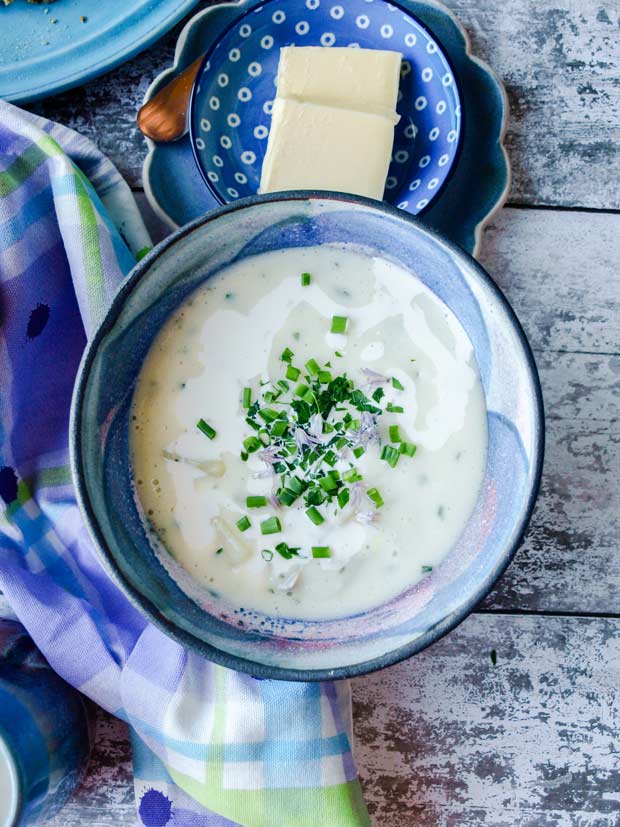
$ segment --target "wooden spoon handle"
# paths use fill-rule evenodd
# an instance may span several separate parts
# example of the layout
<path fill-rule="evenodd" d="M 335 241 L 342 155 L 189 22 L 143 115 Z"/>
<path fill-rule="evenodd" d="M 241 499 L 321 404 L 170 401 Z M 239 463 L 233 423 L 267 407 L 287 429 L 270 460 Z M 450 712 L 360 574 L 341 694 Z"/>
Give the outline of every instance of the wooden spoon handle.
<path fill-rule="evenodd" d="M 201 55 L 162 89 L 149 101 L 140 108 L 137 115 L 137 125 L 143 134 L 155 141 L 162 142 L 174 141 L 186 132 L 187 114 L 191 90 L 196 76 L 203 59 Z"/>

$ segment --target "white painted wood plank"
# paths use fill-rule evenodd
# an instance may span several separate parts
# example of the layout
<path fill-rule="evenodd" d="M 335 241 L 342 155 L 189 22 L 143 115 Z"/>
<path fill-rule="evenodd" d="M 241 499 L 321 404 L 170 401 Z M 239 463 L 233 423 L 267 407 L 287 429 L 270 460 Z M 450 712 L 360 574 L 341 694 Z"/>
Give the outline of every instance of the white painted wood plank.
<path fill-rule="evenodd" d="M 375 827 L 617 827 L 620 811 L 620 765 L 618 727 L 620 672 L 620 620 L 474 615 L 442 641 L 407 662 L 353 682 L 356 758 Z M 87 781 L 49 827 L 110 827 L 135 823 L 126 728 L 102 713 L 98 722 L 98 745 Z M 491 663 L 490 650 L 497 650 L 497 666 Z"/>
<path fill-rule="evenodd" d="M 620 621 L 606 620 L 476 615 L 429 650 L 403 664 L 354 682 L 354 714 L 358 762 L 376 827 L 480 827 L 613 827 L 620 819 L 620 771 L 618 731 L 618 688 L 620 676 Z M 497 666 L 493 666 L 489 653 L 497 650 Z"/>
<path fill-rule="evenodd" d="M 615 0 L 445 0 L 471 34 L 475 54 L 488 61 L 506 85 L 510 101 L 510 122 L 506 141 L 515 171 L 510 199 L 518 203 L 620 208 L 620 189 L 617 184 L 620 161 L 620 10 Z M 82 87 L 28 107 L 35 111 L 71 126 L 93 139 L 115 162 L 133 185 L 138 186 L 145 144 L 135 126 L 135 114 L 153 77 L 170 64 L 178 29 L 142 55 L 109 74 Z"/>

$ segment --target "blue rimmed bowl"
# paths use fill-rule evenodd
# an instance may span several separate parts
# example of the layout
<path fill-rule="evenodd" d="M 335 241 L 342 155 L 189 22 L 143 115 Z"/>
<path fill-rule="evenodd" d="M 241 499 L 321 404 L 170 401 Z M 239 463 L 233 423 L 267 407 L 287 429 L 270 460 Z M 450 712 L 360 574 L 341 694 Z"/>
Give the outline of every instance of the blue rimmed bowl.
<path fill-rule="evenodd" d="M 541 472 L 544 437 L 542 398 L 533 357 L 517 318 L 493 281 L 468 254 L 403 212 L 371 200 L 336 194 L 299 192 L 255 197 L 214 211 L 172 235 L 136 266 L 117 294 L 106 317 L 85 351 L 74 394 L 71 427 L 72 470 L 82 512 L 102 561 L 129 598 L 156 625 L 185 646 L 221 664 L 258 676 L 296 680 L 314 680 L 347 677 L 387 666 L 426 647 L 461 621 L 489 590 L 509 562 L 525 530 L 534 505 Z M 426 579 L 384 604 L 354 616 L 317 622 L 267 616 L 232 604 L 200 587 L 170 559 L 165 566 L 153 552 L 132 494 L 132 472 L 129 459 L 130 407 L 134 387 L 147 352 L 168 316 L 202 283 L 232 262 L 269 251 L 339 242 L 350 242 L 367 254 L 387 257 L 415 273 L 458 317 L 473 345 L 487 402 L 489 443 L 487 468 L 476 508 L 454 548 Z"/>
<path fill-rule="evenodd" d="M 195 160 L 207 186 L 220 204 L 257 194 L 268 137 L 281 46 L 357 47 L 400 51 L 403 55 L 397 110 L 401 118 L 395 129 L 394 145 L 384 198 L 413 214 L 419 214 L 431 203 L 449 177 L 459 152 L 461 129 L 461 98 L 453 69 L 437 38 L 409 10 L 384 0 L 350 0 L 346 2 L 310 0 L 293 3 L 288 0 L 257 0 L 244 3 L 234 21 L 208 49 L 193 88 L 189 117 L 190 137 Z"/>

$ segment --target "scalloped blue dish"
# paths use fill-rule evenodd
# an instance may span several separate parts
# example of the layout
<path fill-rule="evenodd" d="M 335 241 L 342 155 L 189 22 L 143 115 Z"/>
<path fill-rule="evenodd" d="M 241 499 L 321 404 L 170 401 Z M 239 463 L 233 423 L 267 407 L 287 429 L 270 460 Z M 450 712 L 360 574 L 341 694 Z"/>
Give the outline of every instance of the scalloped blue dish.
<path fill-rule="evenodd" d="M 439 193 L 457 159 L 461 129 L 460 97 L 451 66 L 436 38 L 411 14 L 384 0 L 350 0 L 344 5 L 313 0 L 293 4 L 285 0 L 253 0 L 208 51 L 193 88 L 189 117 L 190 139 L 197 164 L 205 182 L 220 204 L 257 194 L 267 142 L 281 46 L 356 47 L 399 51 L 403 56 L 397 108 L 400 120 L 396 127 L 392 156 L 384 199 L 415 215 L 424 210 Z"/>
<path fill-rule="evenodd" d="M 184 645 L 221 664 L 258 676 L 295 680 L 318 680 L 348 677 L 387 666 L 426 647 L 460 622 L 479 602 L 507 566 L 525 530 L 535 502 L 542 465 L 544 434 L 542 401 L 535 363 L 519 322 L 494 282 L 467 254 L 402 211 L 371 200 L 330 193 L 299 193 L 258 196 L 215 210 L 165 240 L 137 265 L 117 294 L 106 317 L 86 348 L 74 395 L 70 433 L 73 474 L 81 510 L 103 564 L 136 606 L 155 624 Z M 153 551 L 132 493 L 132 472 L 129 454 L 132 392 L 149 348 L 168 316 L 203 282 L 233 262 L 274 250 L 344 242 L 355 245 L 361 253 L 386 257 L 413 272 L 455 313 L 473 345 L 487 402 L 488 452 L 485 476 L 476 507 L 455 546 L 428 577 L 386 603 L 348 617 L 309 621 L 269 616 L 233 605 L 220 595 L 199 587 L 179 566 L 172 576 Z M 226 347 L 225 337 L 216 347 Z"/>
<path fill-rule="evenodd" d="M 448 9 L 430 0 L 400 0 L 400 6 L 427 28 L 440 44 L 453 68 L 461 98 L 463 117 L 460 152 L 449 179 L 424 211 L 422 220 L 470 252 L 476 253 L 483 227 L 505 199 L 509 186 L 509 165 L 503 142 L 507 113 L 507 104 L 504 90 L 487 65 L 471 55 L 467 34 Z M 195 165 L 189 134 L 173 144 L 156 144 L 147 140 L 149 149 L 142 173 L 146 195 L 155 212 L 173 229 L 181 226 L 219 205 L 219 200 L 205 184 Z M 213 46 L 248 8 L 248 3 L 219 5 L 198 12 L 188 23 L 179 37 L 173 65 L 154 80 L 146 95 L 147 101 L 176 74 Z"/>

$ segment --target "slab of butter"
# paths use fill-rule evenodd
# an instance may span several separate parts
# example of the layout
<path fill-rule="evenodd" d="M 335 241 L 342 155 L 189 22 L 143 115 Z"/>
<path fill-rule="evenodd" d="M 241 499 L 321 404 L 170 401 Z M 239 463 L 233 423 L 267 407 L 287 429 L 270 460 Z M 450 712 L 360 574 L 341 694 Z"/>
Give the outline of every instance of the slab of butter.
<path fill-rule="evenodd" d="M 399 120 L 395 113 L 402 56 L 399 52 L 381 50 L 322 47 L 286 47 L 281 49 L 278 71 L 277 88 L 278 97 L 385 115 L 395 123 Z"/>
<path fill-rule="evenodd" d="M 262 170 L 260 192 L 271 192 L 292 189 L 326 189 L 363 195 L 378 199 L 382 197 L 391 156 L 395 124 L 399 119 L 395 111 L 401 56 L 398 52 L 344 48 L 286 47 L 281 50 L 277 94 L 273 107 L 270 135 Z"/>

